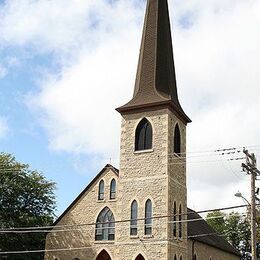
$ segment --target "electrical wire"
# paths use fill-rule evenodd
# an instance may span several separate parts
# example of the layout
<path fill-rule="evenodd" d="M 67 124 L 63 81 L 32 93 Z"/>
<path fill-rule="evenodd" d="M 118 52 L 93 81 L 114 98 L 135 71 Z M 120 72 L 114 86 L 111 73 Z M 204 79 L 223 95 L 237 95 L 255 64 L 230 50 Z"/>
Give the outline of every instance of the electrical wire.
<path fill-rule="evenodd" d="M 39 230 L 29 230 L 25 231 L 21 230 L 10 230 L 0 231 L 0 234 L 19 234 L 38 233 L 55 233 L 66 232 L 79 231 L 83 231 L 83 230 L 78 228 L 76 229 L 72 228 L 68 228 L 66 229 L 53 229 L 49 230 L 45 229 Z M 205 219 L 201 217 L 200 218 L 181 220 L 169 221 L 166 223 L 171 224 L 187 223 L 192 222 L 201 221 L 205 220 Z M 225 217 L 223 216 L 218 216 L 216 217 L 208 217 L 206 220 L 217 219 L 222 219 Z M 99 229 L 98 230 L 108 229 L 108 227 L 99 227 L 95 229 Z M 143 227 L 143 224 L 138 224 L 134 226 L 137 227 Z M 159 226 L 161 226 L 160 222 L 156 224 Z M 122 223 L 120 224 L 125 224 L 129 225 L 129 223 Z M 120 229 L 117 225 L 116 229 Z M 125 229 L 125 227 L 121 227 L 121 229 Z M 127 221 L 131 223 L 132 220 Z M 171 216 L 174 217 L 176 217 L 176 215 Z M 133 220 L 137 222 L 139 221 L 137 220 Z M 95 223 L 98 224 L 103 224 L 101 223 Z M 114 222 L 110 222 L 108 223 L 112 223 Z M 141 222 L 140 220 L 139 223 Z M 153 226 L 154 228 L 154 223 Z"/>
<path fill-rule="evenodd" d="M 96 224 L 107 224 L 107 222 L 95 222 L 91 223 L 85 223 L 69 225 L 60 225 L 52 226 L 32 227 L 24 227 L 16 228 L 18 227 L 8 228 L 4 228 L 0 229 L 0 233 L 3 233 L 9 231 L 19 231 L 34 230 L 38 230 L 38 231 L 46 229 L 49 231 L 52 229 L 58 230 L 64 228 L 69 228 L 87 226 L 96 226 Z M 234 206 L 222 208 L 219 208 L 204 210 L 194 212 L 192 211 L 186 213 L 178 214 L 163 215 L 159 216 L 155 216 L 148 218 L 140 218 L 134 220 L 136 221 L 143 221 L 149 219 L 159 219 L 177 217 L 182 216 L 186 216 L 195 214 L 199 214 L 212 212 L 228 210 L 229 210 L 248 207 L 248 205 L 237 205 L 239 206 Z M 114 221 L 108 222 L 111 224 L 124 223 L 132 221 L 130 220 L 132 219 L 128 219 L 124 220 Z M 257 206 L 260 205 L 260 204 L 255 205 Z"/>
<path fill-rule="evenodd" d="M 85 250 L 93 247 L 91 246 L 85 246 L 87 247 L 69 248 L 49 249 L 38 250 L 34 250 L 14 251 L 9 251 L 1 252 L 0 250 L 0 255 L 5 255 L 24 254 L 29 254 L 44 253 L 57 252 L 72 251 L 76 251 Z M 170 240 L 180 240 L 176 238 L 167 240 L 163 239 L 150 239 L 152 238 L 142 239 L 140 237 L 138 242 L 126 243 L 121 243 L 121 245 L 124 245 L 135 244 L 139 242 L 145 243 L 158 242 L 162 243 L 163 242 L 167 242 Z M 215 232 L 211 232 L 213 233 L 208 233 L 193 235 L 185 237 L 180 238 L 181 240 L 185 239 L 201 237 L 206 236 L 219 236 L 221 237 L 225 235 L 221 235 Z"/>

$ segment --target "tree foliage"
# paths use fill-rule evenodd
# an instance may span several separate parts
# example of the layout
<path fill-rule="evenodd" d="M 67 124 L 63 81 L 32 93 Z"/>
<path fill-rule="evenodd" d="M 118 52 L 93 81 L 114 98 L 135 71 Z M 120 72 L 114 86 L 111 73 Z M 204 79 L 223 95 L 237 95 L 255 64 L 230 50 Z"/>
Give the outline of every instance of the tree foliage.
<path fill-rule="evenodd" d="M 248 215 L 243 215 L 239 213 L 234 212 L 227 214 L 218 211 L 213 213 L 209 213 L 206 218 L 208 224 L 212 226 L 216 231 L 218 233 L 224 236 L 227 241 L 238 250 L 242 253 L 242 259 L 247 260 L 251 260 L 251 235 L 250 224 L 249 220 Z M 260 254 L 260 247 L 259 232 L 259 228 L 258 231 L 258 254 Z M 216 217 L 214 219 L 211 217 Z"/>
<path fill-rule="evenodd" d="M 37 171 L 31 170 L 28 165 L 17 162 L 14 156 L 4 153 L 0 153 L 0 229 L 42 226 L 53 224 L 54 212 L 56 206 L 54 193 L 55 183 L 46 180 L 42 174 Z M 37 250 L 44 249 L 45 234 L 41 233 L 18 234 L 8 233 L 9 234 L 0 233 L 0 251 Z M 21 260 L 26 259 L 42 259 L 43 255 L 38 254 L 32 255 L 13 255 L 2 258 L 3 259 Z"/>

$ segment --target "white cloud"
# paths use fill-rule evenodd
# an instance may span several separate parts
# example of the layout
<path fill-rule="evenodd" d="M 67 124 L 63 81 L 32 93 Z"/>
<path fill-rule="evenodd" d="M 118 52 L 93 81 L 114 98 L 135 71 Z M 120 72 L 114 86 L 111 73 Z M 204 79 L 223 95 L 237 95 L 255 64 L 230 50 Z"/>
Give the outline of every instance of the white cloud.
<path fill-rule="evenodd" d="M 8 130 L 8 126 L 6 118 L 2 117 L 0 117 L 0 139 L 4 138 L 4 136 L 5 138 L 7 134 L 9 129 Z"/>
<path fill-rule="evenodd" d="M 90 50 L 88 44 L 79 43 L 74 53 L 74 62 L 64 62 L 59 75 L 52 75 L 41 82 L 42 90 L 35 96 L 30 98 L 29 104 L 34 108 L 43 113 L 41 118 L 44 126 L 48 131 L 50 139 L 50 147 L 55 150 L 62 150 L 77 153 L 96 154 L 100 154 L 107 158 L 113 158 L 116 162 L 118 156 L 120 132 L 120 118 L 115 109 L 118 106 L 122 105 L 132 93 L 137 62 L 138 58 L 139 38 L 138 36 L 142 29 L 138 25 L 141 12 L 136 16 L 138 9 L 133 9 L 131 2 L 119 2 L 113 7 L 109 4 L 104 5 L 105 10 L 100 9 L 96 15 L 101 19 L 100 24 L 93 35 L 92 29 L 85 31 L 77 28 L 82 34 L 84 33 L 98 43 Z"/>
<path fill-rule="evenodd" d="M 51 1 L 22 1 L 8 1 L 0 14 L 0 42 L 4 45 L 26 46 L 29 44 L 35 47 L 38 52 L 53 52 L 57 54 L 61 65 L 59 75 L 50 75 L 41 81 L 41 91 L 30 98 L 30 104 L 41 117 L 41 122 L 48 132 L 51 149 L 77 153 L 100 155 L 104 157 L 118 157 L 120 129 L 120 118 L 113 109 L 129 99 L 133 90 L 144 8 L 139 8 L 131 0 L 117 1 L 111 5 L 102 0 L 92 1 L 73 0 L 65 4 L 63 0 Z M 188 129 L 188 151 L 212 150 L 217 148 L 260 144 L 259 136 L 260 122 L 256 113 L 260 110 L 259 96 L 260 69 L 260 37 L 258 31 L 260 24 L 260 3 L 256 0 L 243 1 L 223 0 L 192 0 L 187 1 L 175 0 L 170 2 L 173 24 L 174 51 L 180 98 L 186 112 L 194 120 Z M 244 178 L 239 179 L 240 163 L 221 162 L 188 165 L 189 180 L 189 188 L 196 196 L 190 196 L 190 205 L 201 205 L 197 208 L 209 207 L 216 204 L 223 205 L 223 199 L 227 202 L 237 188 L 245 185 Z M 213 186 L 217 184 L 221 189 L 222 200 L 214 201 L 219 191 Z M 203 199 L 210 190 L 213 195 Z M 202 157 L 201 161 L 210 159 Z"/>
<path fill-rule="evenodd" d="M 206 0 L 205 5 L 201 2 L 200 15 L 197 15 L 191 27 L 184 29 L 175 25 L 175 58 L 180 93 L 186 111 L 193 121 L 188 130 L 188 147 L 190 151 L 212 150 L 217 148 L 234 147 L 246 145 L 260 145 L 260 124 L 257 114 L 260 108 L 258 97 L 260 93 L 258 85 L 260 80 L 260 54 L 259 50 L 260 38 L 256 28 L 260 25 L 260 20 L 256 13 L 260 11 L 260 5 L 258 1 L 240 2 L 228 1 L 224 4 L 220 1 L 210 3 Z M 189 187 L 197 196 L 189 196 L 190 205 L 197 204 L 197 200 L 209 208 L 212 203 L 217 206 L 230 203 L 230 197 L 238 189 L 243 187 L 249 189 L 240 167 L 241 161 L 233 162 L 223 161 L 223 156 L 201 157 L 197 161 L 218 160 L 218 162 L 205 163 L 197 165 L 191 163 L 188 167 L 189 176 L 188 181 Z M 198 205 L 197 209 L 202 207 Z M 222 201 L 219 196 L 223 197 Z M 238 155 L 234 157 L 242 157 Z"/>
<path fill-rule="evenodd" d="M 7 73 L 7 69 L 5 67 L 0 64 L 0 79 L 1 79 L 5 77 Z"/>

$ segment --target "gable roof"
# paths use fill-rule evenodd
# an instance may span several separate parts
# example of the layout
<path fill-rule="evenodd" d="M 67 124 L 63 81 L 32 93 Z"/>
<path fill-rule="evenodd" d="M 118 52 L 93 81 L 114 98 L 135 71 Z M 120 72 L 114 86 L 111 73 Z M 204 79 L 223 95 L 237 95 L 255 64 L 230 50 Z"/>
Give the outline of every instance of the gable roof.
<path fill-rule="evenodd" d="M 69 206 L 58 218 L 53 224 L 52 226 L 53 226 L 57 225 L 60 220 L 70 211 L 73 207 L 83 196 L 90 188 L 102 175 L 108 168 L 112 170 L 118 177 L 119 175 L 119 170 L 110 164 L 107 164 L 95 177 L 87 186 L 77 197 Z"/>
<path fill-rule="evenodd" d="M 238 250 L 237 250 L 230 244 L 221 236 L 217 234 L 215 230 L 196 212 L 190 209 L 188 209 L 188 220 L 192 220 L 199 219 L 201 220 L 192 221 L 188 221 L 187 228 L 188 233 L 188 237 L 192 240 L 200 242 L 219 249 L 224 251 L 241 257 L 241 255 Z M 211 234 L 209 235 L 204 235 L 206 234 Z"/>

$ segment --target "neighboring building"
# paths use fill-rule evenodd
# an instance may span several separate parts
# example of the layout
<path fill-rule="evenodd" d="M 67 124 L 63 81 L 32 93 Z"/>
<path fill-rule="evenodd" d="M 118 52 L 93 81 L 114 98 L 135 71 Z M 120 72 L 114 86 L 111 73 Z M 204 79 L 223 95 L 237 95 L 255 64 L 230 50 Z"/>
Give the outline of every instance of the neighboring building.
<path fill-rule="evenodd" d="M 200 217 L 194 212 L 187 209 L 186 170 L 186 127 L 191 121 L 182 108 L 178 99 L 167 0 L 148 0 L 141 48 L 133 99 L 128 103 L 116 110 L 122 115 L 120 158 L 120 171 L 110 165 L 106 165 L 102 170 L 59 218 L 54 224 L 46 239 L 46 249 L 45 260 L 53 259 L 66 260 L 78 259 L 85 260 L 110 260 L 158 260 L 162 259 L 169 260 L 205 259 L 210 260 L 235 260 L 240 259 L 239 253 L 202 220 L 188 221 Z"/>

